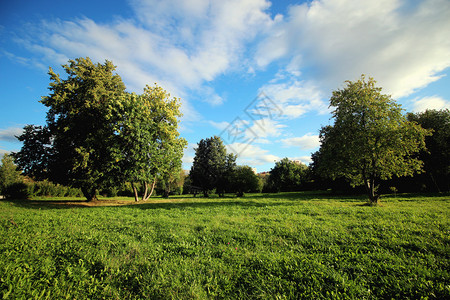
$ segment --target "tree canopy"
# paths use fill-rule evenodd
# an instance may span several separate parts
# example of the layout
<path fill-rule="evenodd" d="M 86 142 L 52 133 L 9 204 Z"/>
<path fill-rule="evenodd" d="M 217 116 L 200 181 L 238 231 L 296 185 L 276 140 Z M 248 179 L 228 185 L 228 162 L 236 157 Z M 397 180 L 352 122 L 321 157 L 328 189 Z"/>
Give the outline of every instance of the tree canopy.
<path fill-rule="evenodd" d="M 320 134 L 321 145 L 318 153 L 314 154 L 317 170 L 322 174 L 335 178 L 346 177 L 354 186 L 364 184 L 371 203 L 377 203 L 379 198 L 376 189 L 378 179 L 389 179 L 393 176 L 410 176 L 422 170 L 422 161 L 414 155 L 425 148 L 425 137 L 430 134 L 428 130 L 424 129 L 416 123 L 408 121 L 401 108 L 390 96 L 381 93 L 381 88 L 375 86 L 375 82 L 373 78 L 366 79 L 364 75 L 360 79 L 354 82 L 348 80 L 345 88 L 334 91 L 330 100 L 330 106 L 334 108 L 332 115 L 335 125 L 322 127 Z"/>
<path fill-rule="evenodd" d="M 438 192 L 450 190 L 450 109 L 444 109 L 442 110 L 428 110 L 416 114 L 410 113 L 407 116 L 409 121 L 415 122 L 427 129 L 432 130 L 432 135 L 425 138 L 427 151 L 422 151 L 419 153 L 419 157 L 424 163 L 425 176 L 431 179 L 431 188 L 438 191 Z"/>
<path fill-rule="evenodd" d="M 282 160 L 276 162 L 274 167 L 271 169 L 269 178 L 267 183 L 270 185 L 271 189 L 277 192 L 284 191 L 282 192 L 291 191 L 298 191 L 307 179 L 308 175 L 308 168 L 306 165 L 299 162 L 295 162 L 287 158 L 283 158 Z"/>
<path fill-rule="evenodd" d="M 43 97 L 41 101 L 48 108 L 47 123 L 44 127 L 28 125 L 19 139 L 25 143 L 22 149 L 14 155 L 19 166 L 27 174 L 39 179 L 47 178 L 55 182 L 81 188 L 87 200 L 94 200 L 99 189 L 113 187 L 126 181 L 133 182 L 144 182 L 146 189 L 151 182 L 154 186 L 155 180 L 167 178 L 172 172 L 177 173 L 181 167 L 181 157 L 187 141 L 179 137 L 178 128 L 178 119 L 181 115 L 179 99 L 170 99 L 170 95 L 159 86 L 146 87 L 142 96 L 125 92 L 125 86 L 120 76 L 114 73 L 115 67 L 110 61 L 95 64 L 88 58 L 77 58 L 62 66 L 67 75 L 64 79 L 50 68 L 50 95 Z M 143 199 L 149 195 L 145 191 Z"/>
<path fill-rule="evenodd" d="M 205 197 L 208 197 L 209 192 L 215 188 L 219 195 L 223 195 L 227 186 L 230 184 L 230 177 L 236 165 L 236 155 L 227 153 L 226 149 L 220 137 L 214 136 L 214 137 L 203 139 L 198 143 L 198 146 L 195 150 L 195 155 L 190 174 L 191 181 L 193 185 L 201 188 Z"/>

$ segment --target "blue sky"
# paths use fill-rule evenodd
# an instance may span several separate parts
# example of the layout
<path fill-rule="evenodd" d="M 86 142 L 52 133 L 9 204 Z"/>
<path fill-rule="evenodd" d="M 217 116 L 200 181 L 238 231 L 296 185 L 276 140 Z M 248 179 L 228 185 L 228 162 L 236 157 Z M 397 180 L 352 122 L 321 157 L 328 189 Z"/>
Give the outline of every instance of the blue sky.
<path fill-rule="evenodd" d="M 374 77 L 385 93 L 393 96 L 407 112 L 423 111 L 428 108 L 450 108 L 450 0 L 328 0 L 306 1 L 224 0 L 217 1 L 197 0 L 175 0 L 83 1 L 17 0 L 0 2 L 0 154 L 19 150 L 21 146 L 14 138 L 26 124 L 45 124 L 46 108 L 38 102 L 41 96 L 48 95 L 49 77 L 46 72 L 50 66 L 62 75 L 60 66 L 70 59 L 88 56 L 97 63 L 112 60 L 129 91 L 141 93 L 145 85 L 157 83 L 182 100 L 181 134 L 190 143 L 183 158 L 184 169 L 189 169 L 194 155 L 193 149 L 202 138 L 220 135 L 231 151 L 238 153 L 238 163 L 250 165 L 260 171 L 268 171 L 277 160 L 287 157 L 309 164 L 310 154 L 319 148 L 318 132 L 322 126 L 331 124 L 328 103 L 332 91 L 344 87 L 344 80 L 357 80 L 362 73 Z"/>

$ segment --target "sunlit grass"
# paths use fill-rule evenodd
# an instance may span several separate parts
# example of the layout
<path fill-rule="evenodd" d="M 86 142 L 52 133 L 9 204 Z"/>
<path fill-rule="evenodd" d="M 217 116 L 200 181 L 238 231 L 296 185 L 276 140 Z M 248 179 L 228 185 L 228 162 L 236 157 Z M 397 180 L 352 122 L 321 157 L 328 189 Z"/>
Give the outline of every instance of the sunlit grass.
<path fill-rule="evenodd" d="M 394 297 L 398 299 L 427 297 L 441 299 L 450 297 L 449 253 L 450 237 L 450 201 L 448 195 L 435 196 L 403 195 L 382 198 L 382 207 L 368 207 L 364 197 L 333 196 L 319 193 L 285 193 L 287 194 L 252 195 L 242 198 L 228 197 L 224 198 L 176 197 L 167 199 L 157 198 L 135 204 L 133 198 L 115 200 L 130 201 L 129 205 L 118 206 L 84 207 L 40 203 L 0 201 L 0 289 L 4 298 L 136 298 L 189 299 L 226 298 L 231 299 L 274 298 L 344 298 L 365 299 Z"/>

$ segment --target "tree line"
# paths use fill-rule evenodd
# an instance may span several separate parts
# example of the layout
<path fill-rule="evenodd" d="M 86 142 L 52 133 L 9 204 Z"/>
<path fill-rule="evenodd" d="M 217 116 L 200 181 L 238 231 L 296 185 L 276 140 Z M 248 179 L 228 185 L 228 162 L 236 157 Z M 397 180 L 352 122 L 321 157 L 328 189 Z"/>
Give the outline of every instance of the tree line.
<path fill-rule="evenodd" d="M 450 190 L 450 113 L 448 109 L 404 114 L 402 108 L 389 95 L 383 94 L 373 78 L 366 79 L 364 75 L 356 82 L 346 81 L 346 87 L 333 92 L 330 102 L 334 124 L 322 127 L 320 131 L 320 149 L 312 154 L 312 164 L 308 166 L 285 158 L 275 163 L 268 176 L 259 176 L 261 190 L 273 192 L 313 189 L 355 190 L 360 191 L 361 186 L 366 193 L 371 204 L 378 204 L 381 192 L 394 191 L 428 191 L 445 192 Z M 238 179 L 241 173 L 235 164 L 236 157 L 227 153 L 219 137 L 199 141 L 189 177 L 191 183 L 199 188 L 206 198 L 214 189 L 220 197 L 226 191 L 232 191 L 242 195 L 244 191 L 252 190 L 249 183 Z M 245 176 L 248 180 L 258 177 L 248 171 Z"/>
<path fill-rule="evenodd" d="M 157 85 L 145 87 L 142 94 L 128 93 L 119 75 L 113 72 L 116 67 L 109 61 L 94 64 L 89 58 L 77 58 L 62 66 L 66 74 L 64 79 L 50 68 L 50 95 L 42 97 L 40 102 L 48 108 L 45 126 L 27 125 L 18 139 L 24 143 L 21 150 L 8 156 L 0 168 L 0 176 L 4 177 L 1 189 L 7 189 L 7 182 L 17 182 L 11 169 L 12 158 L 24 175 L 37 181 L 46 181 L 80 190 L 88 201 L 96 200 L 98 191 L 116 192 L 128 186 L 136 200 L 147 200 L 157 188 L 165 196 L 184 185 L 184 192 L 202 193 L 207 198 L 213 191 L 222 197 L 225 193 L 236 193 L 239 197 L 249 192 L 274 192 L 313 189 L 341 189 L 363 187 L 373 205 L 377 203 L 381 192 L 385 192 L 387 185 L 392 191 L 427 190 L 442 192 L 450 191 L 450 113 L 448 109 L 405 114 L 400 106 L 388 95 L 382 94 L 374 79 L 363 76 L 357 81 L 346 81 L 346 86 L 333 92 L 330 102 L 334 124 L 320 128 L 320 149 L 312 155 L 312 163 L 308 166 L 285 158 L 275 163 L 269 175 L 255 174 L 251 167 L 236 165 L 236 155 L 227 152 L 222 140 L 216 136 L 200 140 L 197 146 L 192 167 L 187 178 L 181 169 L 181 159 L 187 142 L 179 135 L 180 99 L 171 97 L 169 93 Z"/>

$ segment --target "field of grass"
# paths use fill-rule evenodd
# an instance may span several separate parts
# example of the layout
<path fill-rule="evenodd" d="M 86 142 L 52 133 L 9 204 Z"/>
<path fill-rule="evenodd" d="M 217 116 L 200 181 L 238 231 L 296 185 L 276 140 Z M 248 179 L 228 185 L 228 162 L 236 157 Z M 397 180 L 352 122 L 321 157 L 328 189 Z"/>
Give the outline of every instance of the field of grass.
<path fill-rule="evenodd" d="M 405 195 L 383 199 L 381 207 L 365 206 L 365 197 L 343 197 L 314 193 L 285 193 L 285 194 L 251 195 L 244 198 L 194 198 L 152 199 L 150 203 L 115 206 L 83 207 L 76 204 L 62 205 L 53 201 L 34 203 L 30 201 L 0 201 L 0 293 L 4 299 L 30 298 L 69 299 L 131 298 L 170 299 L 319 299 L 323 298 L 344 299 L 450 299 L 450 195 L 431 196 Z"/>

